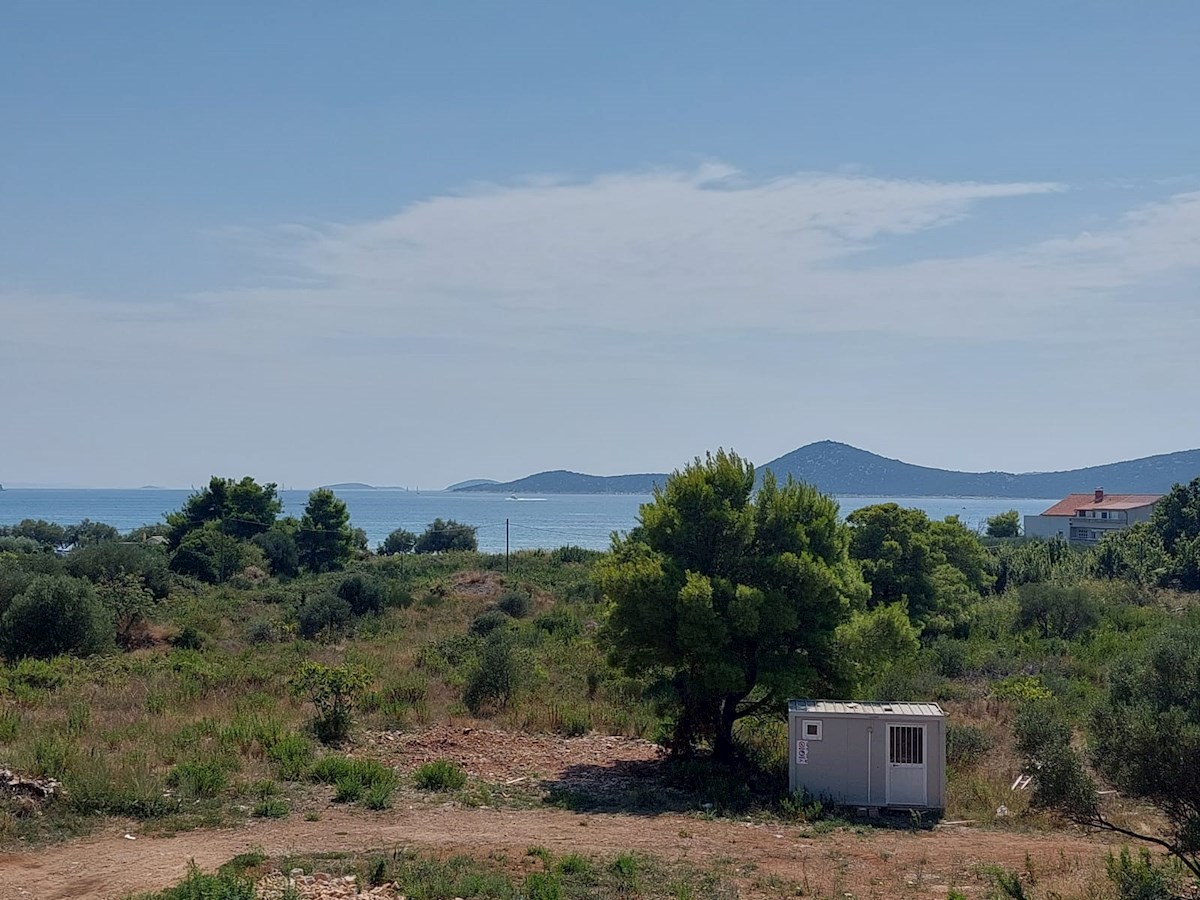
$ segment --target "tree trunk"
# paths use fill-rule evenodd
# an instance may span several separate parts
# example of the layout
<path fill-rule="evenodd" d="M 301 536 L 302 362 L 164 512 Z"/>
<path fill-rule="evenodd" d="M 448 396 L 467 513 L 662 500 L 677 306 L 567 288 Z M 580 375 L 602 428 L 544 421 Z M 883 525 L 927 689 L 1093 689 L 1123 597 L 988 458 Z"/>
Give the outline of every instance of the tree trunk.
<path fill-rule="evenodd" d="M 733 735 L 733 727 L 737 717 L 737 708 L 744 695 L 726 695 L 723 701 L 717 731 L 714 748 L 714 755 L 717 760 L 724 762 L 734 762 L 735 750 Z"/>

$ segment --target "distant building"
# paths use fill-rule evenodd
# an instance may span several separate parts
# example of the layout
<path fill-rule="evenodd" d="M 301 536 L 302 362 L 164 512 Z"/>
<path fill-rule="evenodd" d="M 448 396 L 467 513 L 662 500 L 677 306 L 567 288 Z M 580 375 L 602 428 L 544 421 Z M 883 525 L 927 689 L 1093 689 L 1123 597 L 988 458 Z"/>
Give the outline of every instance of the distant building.
<path fill-rule="evenodd" d="M 1094 544 L 1111 532 L 1125 529 L 1137 523 L 1149 521 L 1156 503 L 1162 499 L 1162 495 L 1138 494 L 1105 494 L 1104 489 L 1098 489 L 1092 494 L 1072 494 L 1052 506 L 1039 515 L 1024 516 L 1024 533 L 1026 537 L 1059 538 L 1072 542 Z"/>

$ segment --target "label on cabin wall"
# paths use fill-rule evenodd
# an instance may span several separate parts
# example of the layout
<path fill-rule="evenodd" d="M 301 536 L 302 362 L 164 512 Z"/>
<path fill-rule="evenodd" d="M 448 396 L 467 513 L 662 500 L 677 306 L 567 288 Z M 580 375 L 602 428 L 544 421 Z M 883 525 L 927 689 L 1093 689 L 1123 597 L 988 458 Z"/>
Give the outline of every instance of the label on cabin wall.
<path fill-rule="evenodd" d="M 796 747 L 796 763 L 799 765 L 807 765 L 808 761 L 809 745 L 809 741 L 805 740 L 798 740 Z"/>

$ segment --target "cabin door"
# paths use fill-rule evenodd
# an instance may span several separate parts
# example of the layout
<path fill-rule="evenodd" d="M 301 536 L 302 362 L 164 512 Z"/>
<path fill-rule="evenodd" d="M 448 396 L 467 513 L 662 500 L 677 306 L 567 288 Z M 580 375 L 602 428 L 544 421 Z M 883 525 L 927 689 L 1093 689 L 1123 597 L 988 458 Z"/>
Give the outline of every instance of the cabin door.
<path fill-rule="evenodd" d="M 923 806 L 927 804 L 926 725 L 898 725 L 888 724 L 888 748 L 886 782 L 887 805 L 910 806 Z"/>

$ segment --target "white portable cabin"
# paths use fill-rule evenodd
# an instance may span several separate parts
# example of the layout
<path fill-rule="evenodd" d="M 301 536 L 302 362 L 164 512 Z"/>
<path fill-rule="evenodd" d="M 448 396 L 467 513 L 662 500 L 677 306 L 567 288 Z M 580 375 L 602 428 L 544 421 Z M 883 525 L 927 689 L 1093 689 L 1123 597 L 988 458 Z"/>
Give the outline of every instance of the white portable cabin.
<path fill-rule="evenodd" d="M 793 793 L 803 789 L 817 798 L 840 805 L 874 808 L 886 807 L 939 810 L 945 808 L 946 780 L 946 721 L 944 711 L 935 703 L 870 702 L 848 702 L 798 699 L 789 701 L 790 787 Z"/>

